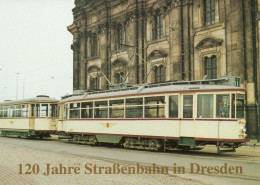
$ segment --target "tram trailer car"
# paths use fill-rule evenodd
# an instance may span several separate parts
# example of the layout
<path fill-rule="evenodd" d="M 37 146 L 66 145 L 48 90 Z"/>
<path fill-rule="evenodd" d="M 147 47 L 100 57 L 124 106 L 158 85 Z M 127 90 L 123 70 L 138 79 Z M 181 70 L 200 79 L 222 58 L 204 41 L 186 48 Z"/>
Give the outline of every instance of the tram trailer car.
<path fill-rule="evenodd" d="M 7 101 L 0 103 L 0 130 L 1 136 L 8 136 L 12 137 L 14 136 L 24 138 L 33 138 L 40 137 L 38 138 L 48 137 L 52 134 L 55 134 L 57 131 L 58 109 L 58 104 L 59 100 L 54 99 L 47 97 L 49 96 L 41 95 L 34 98 L 12 101 Z"/>
<path fill-rule="evenodd" d="M 143 85 L 137 89 L 109 92 L 88 94 L 68 97 L 60 102 L 60 117 L 58 123 L 58 132 L 60 136 L 70 136 L 71 140 L 76 143 L 84 143 L 94 145 L 101 143 L 109 143 L 120 144 L 125 148 L 132 148 L 153 150 L 192 149 L 201 149 L 207 144 L 216 145 L 219 153 L 225 151 L 234 152 L 237 147 L 250 140 L 246 138 L 245 105 L 245 89 L 239 87 L 222 85 L 172 85 L 148 88 Z"/>

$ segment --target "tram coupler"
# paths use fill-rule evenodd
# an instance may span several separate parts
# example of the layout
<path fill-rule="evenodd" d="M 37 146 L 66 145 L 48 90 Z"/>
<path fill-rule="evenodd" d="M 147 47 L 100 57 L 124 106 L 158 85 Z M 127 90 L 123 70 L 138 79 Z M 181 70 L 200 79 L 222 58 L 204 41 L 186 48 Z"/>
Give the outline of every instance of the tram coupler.
<path fill-rule="evenodd" d="M 247 143 L 242 143 L 241 145 L 243 146 L 256 147 L 256 143 L 249 144 Z"/>

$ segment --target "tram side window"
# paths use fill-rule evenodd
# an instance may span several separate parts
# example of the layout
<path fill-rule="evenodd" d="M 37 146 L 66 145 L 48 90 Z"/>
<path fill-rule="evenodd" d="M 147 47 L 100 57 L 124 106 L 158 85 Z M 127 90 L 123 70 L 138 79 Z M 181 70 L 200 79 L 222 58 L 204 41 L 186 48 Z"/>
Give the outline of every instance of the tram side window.
<path fill-rule="evenodd" d="M 95 118 L 108 118 L 108 102 L 106 101 L 97 101 L 99 102 L 95 102 L 95 110 L 94 114 Z"/>
<path fill-rule="evenodd" d="M 22 117 L 28 117 L 28 105 L 22 105 Z"/>
<path fill-rule="evenodd" d="M 172 118 L 178 118 L 178 95 L 172 95 L 174 96 L 169 96 L 169 117 Z"/>
<path fill-rule="evenodd" d="M 41 117 L 48 117 L 48 104 L 42 104 L 41 107 Z"/>
<path fill-rule="evenodd" d="M 35 115 L 35 104 L 31 104 L 31 117 L 34 117 Z"/>
<path fill-rule="evenodd" d="M 193 95 L 184 95 L 183 98 L 183 118 L 193 118 Z"/>
<path fill-rule="evenodd" d="M 237 94 L 236 101 L 236 117 L 239 118 L 243 118 L 245 117 L 244 113 L 245 115 L 244 109 L 244 105 L 245 107 L 244 102 L 245 96 L 242 94 Z"/>
<path fill-rule="evenodd" d="M 5 118 L 8 117 L 8 111 L 9 107 L 4 107 L 3 112 L 3 114 Z"/>
<path fill-rule="evenodd" d="M 16 107 L 15 105 L 15 112 L 14 117 L 21 117 L 22 115 L 21 105 L 17 105 Z"/>
<path fill-rule="evenodd" d="M 198 95 L 198 99 L 197 106 L 198 106 L 197 115 L 198 118 L 213 118 L 213 95 Z"/>
<path fill-rule="evenodd" d="M 58 117 L 58 105 L 56 104 L 50 104 L 50 111 L 49 116 L 52 117 Z"/>
<path fill-rule="evenodd" d="M 126 118 L 143 118 L 143 98 L 128 98 L 130 99 L 126 99 Z"/>
<path fill-rule="evenodd" d="M 69 113 L 71 113 L 69 115 L 70 119 L 75 119 L 80 118 L 80 103 L 70 103 L 70 109 Z"/>
<path fill-rule="evenodd" d="M 68 115 L 67 117 L 68 111 L 67 113 L 68 105 L 69 104 L 64 104 L 64 105 L 63 109 L 64 107 L 63 112 L 63 119 L 67 119 Z"/>
<path fill-rule="evenodd" d="M 40 104 L 36 104 L 36 113 L 35 117 L 40 117 Z"/>
<path fill-rule="evenodd" d="M 113 100 L 109 101 L 109 117 L 112 118 L 124 118 L 124 100 Z"/>
<path fill-rule="evenodd" d="M 156 97 L 146 97 L 145 100 L 145 117 L 148 118 L 163 118 L 165 115 L 165 96 L 160 96 Z"/>
<path fill-rule="evenodd" d="M 230 106 L 230 95 L 216 95 L 216 117 L 219 118 L 229 118 Z"/>
<path fill-rule="evenodd" d="M 10 118 L 15 117 L 15 106 L 10 106 L 8 110 L 8 117 Z"/>
<path fill-rule="evenodd" d="M 93 118 L 93 102 L 83 102 L 81 105 L 82 109 L 81 110 L 81 118 Z"/>
<path fill-rule="evenodd" d="M 235 118 L 235 105 L 236 107 L 235 100 L 235 94 L 232 94 L 232 113 L 231 117 L 234 118 Z"/>
<path fill-rule="evenodd" d="M 0 107 L 0 118 L 3 118 L 4 114 L 3 116 L 3 107 Z"/>

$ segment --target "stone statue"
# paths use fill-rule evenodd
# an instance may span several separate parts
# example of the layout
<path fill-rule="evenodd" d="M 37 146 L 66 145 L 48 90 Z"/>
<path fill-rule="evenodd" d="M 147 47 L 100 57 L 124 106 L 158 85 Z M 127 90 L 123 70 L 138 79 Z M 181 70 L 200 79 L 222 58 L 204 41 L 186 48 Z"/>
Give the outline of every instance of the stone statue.
<path fill-rule="evenodd" d="M 86 4 L 86 0 L 75 0 L 74 5 L 75 3 L 76 7 L 81 7 L 85 5 Z"/>

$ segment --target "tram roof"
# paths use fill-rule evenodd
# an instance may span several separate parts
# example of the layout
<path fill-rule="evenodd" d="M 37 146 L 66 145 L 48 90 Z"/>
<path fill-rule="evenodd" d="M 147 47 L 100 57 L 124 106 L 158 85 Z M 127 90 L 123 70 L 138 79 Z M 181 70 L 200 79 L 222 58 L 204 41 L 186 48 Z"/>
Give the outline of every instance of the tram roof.
<path fill-rule="evenodd" d="M 61 102 L 64 102 L 78 100 L 85 99 L 83 100 L 92 99 L 115 98 L 118 97 L 131 96 L 131 95 L 135 96 L 139 96 L 153 94 L 167 93 L 176 92 L 176 93 L 181 92 L 202 92 L 213 91 L 211 92 L 218 91 L 244 91 L 245 89 L 240 87 L 223 85 L 171 85 L 169 86 L 165 86 L 151 87 L 141 86 L 138 88 L 127 90 L 121 89 L 123 90 L 119 90 L 109 91 L 108 89 L 106 93 L 106 91 L 94 92 L 90 94 L 86 93 L 83 95 L 78 95 L 69 97 L 62 100 Z"/>
<path fill-rule="evenodd" d="M 47 96 L 42 96 L 33 98 L 26 99 L 16 100 L 1 102 L 0 105 L 1 106 L 15 105 L 24 104 L 39 103 L 58 103 L 59 101 L 59 100 L 52 98 L 51 98 Z"/>

